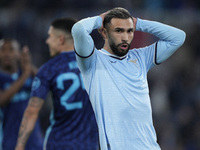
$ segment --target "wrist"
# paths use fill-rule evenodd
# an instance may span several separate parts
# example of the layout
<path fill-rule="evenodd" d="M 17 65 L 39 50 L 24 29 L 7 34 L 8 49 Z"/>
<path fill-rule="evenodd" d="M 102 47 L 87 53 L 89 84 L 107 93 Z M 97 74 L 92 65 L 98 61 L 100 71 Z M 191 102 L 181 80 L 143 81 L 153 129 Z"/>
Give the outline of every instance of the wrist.
<path fill-rule="evenodd" d="M 24 145 L 22 144 L 17 144 L 15 148 L 15 150 L 24 150 Z"/>

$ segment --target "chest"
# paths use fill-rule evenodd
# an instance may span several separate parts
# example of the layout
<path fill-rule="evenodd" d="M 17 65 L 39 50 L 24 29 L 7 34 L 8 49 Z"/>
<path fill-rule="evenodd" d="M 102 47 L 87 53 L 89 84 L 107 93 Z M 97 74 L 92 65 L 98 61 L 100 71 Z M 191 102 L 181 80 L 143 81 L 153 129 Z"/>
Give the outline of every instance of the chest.
<path fill-rule="evenodd" d="M 139 87 L 143 86 L 147 86 L 147 73 L 145 64 L 139 57 L 132 55 L 130 56 L 128 56 L 122 60 L 110 57 L 109 56 L 105 57 L 99 57 L 101 58 L 97 59 L 96 68 L 96 73 L 100 78 L 103 77 L 104 79 L 108 78 L 112 78 L 112 81 L 116 82 L 120 87 L 120 85 L 124 86 L 124 84 L 127 86 L 131 85 L 132 86 L 139 86 Z"/>

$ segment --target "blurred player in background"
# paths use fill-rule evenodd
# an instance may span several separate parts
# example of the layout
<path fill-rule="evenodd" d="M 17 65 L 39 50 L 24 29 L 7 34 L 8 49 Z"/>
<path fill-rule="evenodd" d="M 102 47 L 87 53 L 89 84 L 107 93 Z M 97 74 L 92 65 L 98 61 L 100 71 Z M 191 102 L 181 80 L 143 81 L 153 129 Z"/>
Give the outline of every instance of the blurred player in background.
<path fill-rule="evenodd" d="M 137 18 L 133 18 L 127 10 L 122 8 L 115 8 L 105 13 L 104 13 L 99 16 L 91 17 L 84 19 L 75 24 L 72 29 L 72 33 L 74 40 L 77 61 L 83 77 L 84 83 L 94 109 L 99 129 L 100 141 L 101 150 L 160 150 L 160 146 L 158 145 L 155 131 L 153 126 L 152 115 L 147 78 L 147 72 L 153 67 L 161 63 L 169 57 L 184 43 L 185 37 L 184 31 L 158 22 L 145 20 Z M 130 45 L 133 39 L 135 30 L 149 33 L 156 36 L 160 39 L 151 45 L 143 48 L 135 49 L 130 49 Z M 90 33 L 97 28 L 105 41 L 104 47 L 100 50 L 96 49 Z"/>
<path fill-rule="evenodd" d="M 33 83 L 31 96 L 29 104 L 25 112 L 19 133 L 18 142 L 15 150 L 23 150 L 29 135 L 32 131 L 39 112 L 46 98 L 47 93 L 51 90 L 53 102 L 53 109 L 50 118 L 50 125 L 46 132 L 45 140 L 44 145 L 44 150 L 93 150 L 97 149 L 98 141 L 98 131 L 93 110 L 90 101 L 86 92 L 83 84 L 81 75 L 78 69 L 74 51 L 73 52 L 74 46 L 73 39 L 71 33 L 71 29 L 75 22 L 73 19 L 65 18 L 54 20 L 49 28 L 48 35 L 46 42 L 49 46 L 50 54 L 53 58 L 43 65 L 36 76 Z"/>
<path fill-rule="evenodd" d="M 27 107 L 30 94 L 33 77 L 36 73 L 36 68 L 31 64 L 31 60 L 28 48 L 27 46 L 23 47 L 23 51 L 21 53 L 19 43 L 14 39 L 2 39 L 0 42 L 0 145 L 0 150 L 14 150 L 17 140 L 18 132 L 25 108 Z M 38 122 L 37 122 L 33 132 L 30 136 L 30 138 L 27 143 L 26 150 L 42 150 L 43 139 L 39 124 Z"/>

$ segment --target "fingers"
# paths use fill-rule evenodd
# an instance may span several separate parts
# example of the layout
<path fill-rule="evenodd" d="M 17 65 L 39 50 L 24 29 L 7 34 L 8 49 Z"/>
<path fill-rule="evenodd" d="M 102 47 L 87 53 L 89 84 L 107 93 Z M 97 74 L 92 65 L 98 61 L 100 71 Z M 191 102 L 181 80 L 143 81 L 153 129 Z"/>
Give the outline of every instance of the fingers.
<path fill-rule="evenodd" d="M 103 22 L 105 17 L 108 13 L 110 11 L 106 11 L 108 12 L 105 12 L 99 15 L 102 19 L 102 28 L 103 26 Z"/>
<path fill-rule="evenodd" d="M 31 70 L 31 56 L 30 55 L 28 46 L 25 45 L 22 49 L 21 58 L 21 63 L 22 71 L 25 73 L 30 74 Z"/>
<path fill-rule="evenodd" d="M 103 21 L 105 17 L 108 12 L 104 12 L 106 13 L 103 13 L 99 16 L 102 18 L 102 22 Z"/>
<path fill-rule="evenodd" d="M 23 45 L 22 52 L 28 53 L 26 52 L 29 52 L 29 48 L 26 44 L 24 47 Z"/>
<path fill-rule="evenodd" d="M 134 27 L 135 31 L 136 29 L 137 18 L 133 17 L 132 16 L 133 19 Z"/>
<path fill-rule="evenodd" d="M 102 25 L 98 30 L 99 34 L 104 38 L 104 34 L 103 33 L 105 29 L 104 30 L 103 22 L 105 17 L 108 13 L 110 11 L 106 11 L 108 12 L 105 12 L 99 15 L 102 19 Z"/>
<path fill-rule="evenodd" d="M 21 59 L 23 62 L 24 63 L 30 63 L 30 55 L 28 46 L 25 46 L 22 48 Z"/>
<path fill-rule="evenodd" d="M 107 11 L 99 15 L 103 18 L 102 19 L 103 21 L 105 17 L 109 12 L 110 10 Z"/>

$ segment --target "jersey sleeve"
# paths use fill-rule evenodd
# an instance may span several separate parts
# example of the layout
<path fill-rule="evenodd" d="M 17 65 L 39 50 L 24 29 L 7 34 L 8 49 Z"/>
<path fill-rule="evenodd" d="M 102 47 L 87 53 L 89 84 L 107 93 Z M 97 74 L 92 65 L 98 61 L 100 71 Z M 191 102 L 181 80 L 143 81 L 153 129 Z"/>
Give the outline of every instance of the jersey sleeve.
<path fill-rule="evenodd" d="M 184 43 L 186 35 L 184 31 L 181 30 L 171 26 L 167 25 L 154 21 L 143 20 L 138 18 L 137 21 L 136 27 L 136 31 L 140 31 L 149 33 L 154 35 L 159 38 L 159 41 L 158 41 L 149 47 L 148 49 L 152 49 L 155 50 L 155 55 L 152 57 L 156 58 L 154 59 L 154 63 L 157 64 L 161 63 L 171 56 L 180 46 Z"/>
<path fill-rule="evenodd" d="M 74 44 L 76 55 L 77 60 L 79 67 L 79 69 L 83 72 L 87 71 L 91 68 L 94 63 L 95 59 L 94 60 L 95 54 L 94 56 L 95 51 L 95 47 L 94 42 L 90 34 L 91 34 L 92 31 L 101 27 L 102 23 L 102 18 L 99 16 L 94 16 L 96 17 L 91 17 L 84 19 L 81 20 L 74 25 L 72 29 L 72 35 L 74 40 Z"/>
<path fill-rule="evenodd" d="M 46 71 L 45 67 L 41 67 L 38 72 L 33 81 L 32 86 L 31 93 L 31 97 L 38 97 L 43 99 L 44 100 L 45 100 L 47 95 L 49 91 L 49 87 L 50 87 L 49 85 L 48 76 L 47 72 L 44 71 Z"/>

